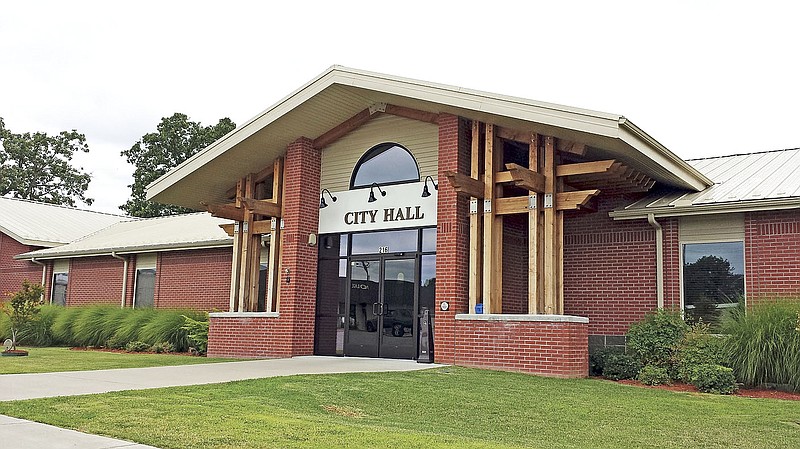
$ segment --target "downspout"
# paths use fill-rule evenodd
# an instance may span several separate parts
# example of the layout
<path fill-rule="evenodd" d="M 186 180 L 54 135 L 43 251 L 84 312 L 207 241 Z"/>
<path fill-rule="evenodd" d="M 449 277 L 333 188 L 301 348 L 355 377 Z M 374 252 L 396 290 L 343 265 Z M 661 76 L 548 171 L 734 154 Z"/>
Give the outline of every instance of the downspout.
<path fill-rule="evenodd" d="M 656 221 L 653 213 L 649 213 L 647 217 L 649 224 L 655 229 L 656 239 L 657 285 L 657 307 L 661 310 L 664 306 L 664 292 L 663 269 L 663 230 L 661 225 Z"/>
<path fill-rule="evenodd" d="M 46 279 L 46 264 L 42 262 L 38 261 L 34 258 L 30 258 L 31 262 L 38 265 L 42 266 L 42 277 L 41 284 L 43 288 L 45 287 Z M 45 295 L 44 291 L 42 294 L 42 298 L 40 299 L 44 300 Z"/>
<path fill-rule="evenodd" d="M 127 285 L 127 275 L 129 263 L 129 259 L 117 255 L 116 252 L 111 251 L 111 257 L 124 261 L 123 270 L 122 295 L 121 300 L 121 308 L 125 308 L 125 304 Z"/>

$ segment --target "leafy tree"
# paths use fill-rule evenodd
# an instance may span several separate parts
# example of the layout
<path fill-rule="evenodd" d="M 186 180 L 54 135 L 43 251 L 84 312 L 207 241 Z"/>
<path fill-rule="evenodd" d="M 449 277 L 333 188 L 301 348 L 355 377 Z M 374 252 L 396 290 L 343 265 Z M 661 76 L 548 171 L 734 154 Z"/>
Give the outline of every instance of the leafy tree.
<path fill-rule="evenodd" d="M 146 200 L 145 190 L 148 185 L 187 159 L 234 129 L 236 125 L 228 118 L 221 119 L 215 126 L 203 126 L 198 122 L 190 121 L 188 115 L 176 113 L 169 117 L 162 118 L 155 132 L 146 134 L 129 149 L 121 152 L 128 162 L 135 166 L 134 181 L 131 185 L 131 198 L 119 208 L 133 216 L 142 217 L 153 217 L 191 212 L 191 210 L 178 206 L 164 205 Z"/>
<path fill-rule="evenodd" d="M 39 284 L 34 284 L 24 279 L 21 290 L 10 295 L 9 301 L 3 305 L 2 311 L 9 316 L 11 325 L 12 340 L 11 351 L 16 350 L 17 341 L 18 335 L 21 329 L 36 319 L 40 309 L 42 296 L 44 292 L 44 288 Z"/>
<path fill-rule="evenodd" d="M 7 129 L 0 116 L 0 196 L 10 195 L 16 198 L 40 201 L 48 203 L 74 206 L 77 199 L 89 206 L 94 200 L 84 196 L 92 177 L 81 168 L 76 168 L 71 165 L 71 159 L 76 152 L 88 153 L 89 149 L 84 135 L 74 130 L 61 132 L 53 137 L 41 132 L 16 134 Z"/>

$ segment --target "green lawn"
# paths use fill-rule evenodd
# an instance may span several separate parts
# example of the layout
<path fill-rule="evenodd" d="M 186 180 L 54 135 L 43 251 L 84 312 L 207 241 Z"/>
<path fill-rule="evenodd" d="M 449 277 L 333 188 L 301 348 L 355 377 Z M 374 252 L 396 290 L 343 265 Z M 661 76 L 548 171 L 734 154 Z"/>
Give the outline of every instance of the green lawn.
<path fill-rule="evenodd" d="M 225 384 L 112 393 L 99 395 L 0 403 L 0 413 L 166 448 L 375 447 L 400 448 L 457 447 L 557 447 L 684 448 L 688 447 L 725 448 L 800 448 L 800 403 L 796 402 L 671 392 L 628 386 L 600 380 L 558 380 L 519 374 L 456 368 L 439 368 L 420 372 L 298 376 L 238 382 Z"/>
<path fill-rule="evenodd" d="M 182 355 L 162 354 L 116 353 L 97 351 L 87 351 L 71 350 L 67 348 L 21 348 L 29 351 L 29 355 L 24 357 L 0 357 L 0 374 L 40 373 L 49 372 L 91 370 L 122 368 L 131 368 L 209 363 L 233 360 L 229 359 L 211 359 L 203 357 L 195 357 Z"/>

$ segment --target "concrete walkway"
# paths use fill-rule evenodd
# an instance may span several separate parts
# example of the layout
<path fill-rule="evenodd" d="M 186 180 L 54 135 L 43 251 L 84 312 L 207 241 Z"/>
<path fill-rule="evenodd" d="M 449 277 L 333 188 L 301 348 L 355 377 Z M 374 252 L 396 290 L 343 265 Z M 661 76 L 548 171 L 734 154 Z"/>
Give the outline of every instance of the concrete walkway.
<path fill-rule="evenodd" d="M 49 373 L 0 375 L 0 401 L 4 401 L 101 393 L 126 390 L 136 390 L 176 386 L 200 385 L 242 380 L 304 374 L 323 374 L 365 372 L 411 371 L 441 366 L 433 364 L 419 364 L 413 361 L 365 358 L 305 356 L 288 359 L 278 359 L 177 366 Z M 151 447 L 95 435 L 91 435 L 47 425 L 0 415 L 0 449 L 71 448 L 104 449 L 119 448 L 142 449 Z"/>

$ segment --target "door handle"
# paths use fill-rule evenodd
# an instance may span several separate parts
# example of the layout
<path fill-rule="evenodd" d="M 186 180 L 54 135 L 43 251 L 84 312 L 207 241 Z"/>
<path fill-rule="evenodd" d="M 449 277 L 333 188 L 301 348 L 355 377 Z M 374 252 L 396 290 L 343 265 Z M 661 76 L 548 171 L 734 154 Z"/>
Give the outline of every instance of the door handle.
<path fill-rule="evenodd" d="M 384 315 L 383 314 L 383 304 L 381 303 L 375 302 L 377 303 L 373 303 L 373 315 L 378 316 Z"/>

